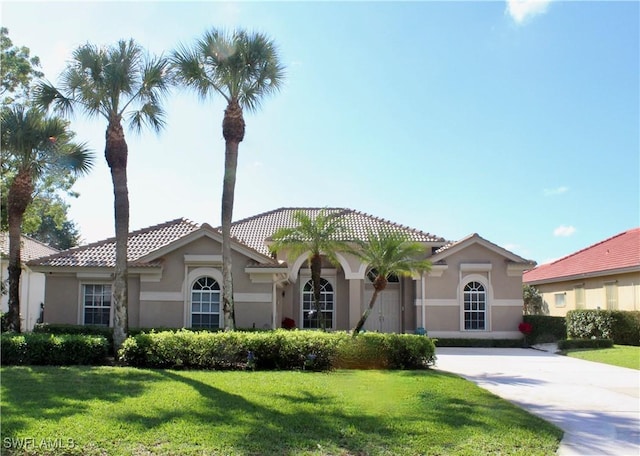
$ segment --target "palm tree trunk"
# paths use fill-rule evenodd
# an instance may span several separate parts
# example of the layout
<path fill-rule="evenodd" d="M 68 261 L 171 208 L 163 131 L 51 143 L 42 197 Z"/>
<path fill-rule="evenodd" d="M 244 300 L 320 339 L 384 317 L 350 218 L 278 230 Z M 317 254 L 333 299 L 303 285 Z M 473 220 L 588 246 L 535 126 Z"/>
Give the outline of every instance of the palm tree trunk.
<path fill-rule="evenodd" d="M 235 313 L 233 297 L 233 290 L 231 244 L 231 226 L 233 214 L 234 199 L 239 143 L 243 140 L 245 127 L 242 110 L 236 99 L 232 100 L 225 110 L 225 115 L 223 121 L 223 135 L 225 139 L 225 169 L 223 181 L 222 204 L 221 212 L 223 241 L 222 242 L 223 272 L 223 297 L 224 325 L 225 331 L 235 330 Z"/>
<path fill-rule="evenodd" d="M 352 333 L 352 337 L 356 337 L 366 322 L 374 306 L 377 299 L 379 293 L 385 289 L 387 284 L 387 280 L 385 276 L 378 275 L 374 281 L 373 285 L 374 287 L 374 292 L 370 300 L 368 307 L 364 312 L 357 324 Z"/>
<path fill-rule="evenodd" d="M 113 325 L 114 331 L 113 338 L 115 354 L 122 345 L 127 336 L 128 330 L 128 319 L 127 315 L 128 301 L 128 283 L 127 250 L 129 223 L 129 205 L 127 175 L 127 169 L 128 147 L 125 140 L 123 130 L 119 119 L 110 120 L 107 130 L 106 139 L 105 156 L 111 172 L 114 194 L 114 208 L 116 251 L 115 267 L 113 287 L 114 320 Z"/>
<path fill-rule="evenodd" d="M 9 331 L 21 332 L 20 303 L 19 295 L 20 287 L 21 263 L 21 225 L 24 213 L 32 198 L 34 188 L 31 176 L 28 172 L 21 171 L 15 177 L 9 189 L 8 196 L 9 253 L 9 263 L 8 268 L 9 288 L 8 313 L 7 317 L 8 327 Z"/>
<path fill-rule="evenodd" d="M 311 267 L 310 265 L 314 300 L 314 305 L 317 315 L 319 326 L 323 331 L 326 331 L 326 322 L 320 305 L 321 291 L 321 270 L 322 262 L 320 254 L 314 254 L 311 258 Z"/>

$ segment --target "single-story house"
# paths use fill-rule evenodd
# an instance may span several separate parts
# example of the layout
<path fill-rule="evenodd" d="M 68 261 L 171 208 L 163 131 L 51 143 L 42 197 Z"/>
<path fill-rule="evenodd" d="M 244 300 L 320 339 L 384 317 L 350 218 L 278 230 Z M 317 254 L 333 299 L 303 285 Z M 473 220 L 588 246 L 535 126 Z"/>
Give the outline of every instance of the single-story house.
<path fill-rule="evenodd" d="M 635 228 L 623 232 L 553 262 L 541 265 L 523 274 L 524 283 L 534 286 L 540 291 L 543 299 L 543 309 L 545 313 L 555 316 L 565 316 L 570 309 L 640 310 L 640 228 Z"/>
<path fill-rule="evenodd" d="M 294 214 L 298 209 L 313 217 L 323 210 L 342 218 L 354 239 L 366 239 L 368 230 L 376 230 L 382 227 L 404 233 L 411 239 L 426 245 L 433 266 L 430 272 L 416 277 L 395 279 L 380 297 L 364 329 L 385 332 L 413 332 L 424 327 L 432 337 L 518 338 L 523 311 L 522 290 L 522 272 L 536 265 L 474 234 L 456 242 L 350 209 L 338 208 L 280 208 L 232 223 L 232 246 L 235 313 L 237 327 L 277 328 L 285 318 L 293 320 L 298 328 L 317 328 L 319 319 L 314 314 L 309 271 L 305 255 L 289 258 L 285 252 L 275 256 L 268 250 L 269 238 L 281 227 L 295 227 Z M 205 223 L 200 226 L 183 218 L 130 233 L 129 241 L 129 323 L 131 327 L 222 327 L 221 296 L 222 277 L 221 230 Z M 56 323 L 113 325 L 111 290 L 115 256 L 115 239 L 111 238 L 32 261 L 29 267 L 46 274 L 45 322 Z M 322 305 L 328 328 L 335 330 L 348 330 L 356 325 L 373 292 L 366 265 L 350 253 L 338 253 L 338 266 L 325 261 L 322 270 Z"/>
<path fill-rule="evenodd" d="M 45 290 L 45 275 L 39 272 L 35 272 L 28 267 L 26 263 L 38 258 L 55 254 L 58 250 L 23 234 L 21 238 L 21 250 L 22 268 L 19 293 L 21 312 L 21 324 L 22 330 L 30 331 L 41 317 L 42 306 L 44 302 Z M 8 275 L 9 253 L 9 236 L 7 232 L 0 232 L 0 280 L 3 284 L 2 288 L 3 292 L 0 297 L 0 310 L 4 313 L 8 311 Z"/>

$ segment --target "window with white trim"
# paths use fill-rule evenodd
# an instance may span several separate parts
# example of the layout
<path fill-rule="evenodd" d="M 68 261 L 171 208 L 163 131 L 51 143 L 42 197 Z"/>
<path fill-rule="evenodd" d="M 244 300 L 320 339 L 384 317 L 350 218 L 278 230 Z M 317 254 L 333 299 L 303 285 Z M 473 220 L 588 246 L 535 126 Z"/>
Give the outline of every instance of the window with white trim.
<path fill-rule="evenodd" d="M 554 295 L 554 299 L 555 307 L 565 307 L 566 303 L 565 302 L 565 297 L 566 293 L 555 293 Z"/>
<path fill-rule="evenodd" d="M 463 291 L 464 313 L 464 330 L 486 330 L 487 302 L 487 295 L 484 285 L 477 281 L 473 281 L 466 284 Z"/>
<path fill-rule="evenodd" d="M 82 284 L 82 291 L 83 315 L 83 325 L 110 326 L 110 322 L 112 295 L 111 284 Z"/>
<path fill-rule="evenodd" d="M 575 309 L 585 309 L 585 292 L 584 285 L 577 285 L 574 288 Z"/>
<path fill-rule="evenodd" d="M 308 280 L 305 284 L 302 291 L 302 314 L 303 329 L 316 329 L 321 328 L 318 312 L 315 305 L 312 280 Z M 335 298 L 333 286 L 325 278 L 320 278 L 320 316 L 324 319 L 326 329 L 333 329 L 334 303 Z"/>
<path fill-rule="evenodd" d="M 205 276 L 198 279 L 193 283 L 191 291 L 191 327 L 199 329 L 215 329 L 220 328 L 220 298 L 221 296 L 219 283 L 211 277 Z"/>
<path fill-rule="evenodd" d="M 604 285 L 605 290 L 606 308 L 608 310 L 618 310 L 618 303 L 617 282 L 606 282 Z"/>

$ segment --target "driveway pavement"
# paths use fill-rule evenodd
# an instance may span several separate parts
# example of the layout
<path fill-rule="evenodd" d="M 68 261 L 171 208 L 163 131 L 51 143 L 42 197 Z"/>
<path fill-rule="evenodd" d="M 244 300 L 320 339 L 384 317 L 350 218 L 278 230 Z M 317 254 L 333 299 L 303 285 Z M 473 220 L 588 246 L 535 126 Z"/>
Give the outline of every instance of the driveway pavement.
<path fill-rule="evenodd" d="M 558 452 L 562 456 L 640 455 L 640 371 L 575 359 L 535 349 L 464 348 L 437 347 L 436 369 L 457 374 L 560 427 L 565 433 Z"/>

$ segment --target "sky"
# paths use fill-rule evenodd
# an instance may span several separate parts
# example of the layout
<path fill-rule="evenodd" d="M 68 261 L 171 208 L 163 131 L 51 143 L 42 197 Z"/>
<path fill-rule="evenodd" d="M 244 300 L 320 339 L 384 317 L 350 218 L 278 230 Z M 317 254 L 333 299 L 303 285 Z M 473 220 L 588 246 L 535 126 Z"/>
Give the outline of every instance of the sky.
<path fill-rule="evenodd" d="M 234 221 L 281 207 L 347 207 L 455 241 L 473 233 L 540 264 L 557 259 L 640 224 L 640 3 L 636 1 L 606 2 L 581 1 L 245 2 L 1 2 L 0 20 L 15 45 L 26 46 L 40 58 L 46 79 L 54 83 L 76 47 L 88 43 L 106 46 L 131 37 L 153 54 L 169 53 L 180 44 L 190 45 L 208 30 L 242 28 L 267 34 L 277 44 L 281 61 L 286 67 L 286 82 L 280 92 L 264 100 L 258 113 L 245 113 L 246 135 L 240 146 L 234 210 Z M 219 227 L 224 156 L 221 124 L 225 105 L 221 99 L 201 100 L 186 89 L 175 88 L 166 102 L 167 128 L 160 134 L 126 132 L 129 151 L 128 176 L 132 231 L 180 217 Z M 84 243 L 113 237 L 113 194 L 109 171 L 104 159 L 105 120 L 88 120 L 77 114 L 70 121 L 79 141 L 86 141 L 96 154 L 94 170 L 73 187 L 81 196 L 70 200 L 70 218 L 77 223 Z"/>

